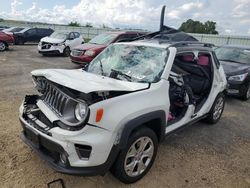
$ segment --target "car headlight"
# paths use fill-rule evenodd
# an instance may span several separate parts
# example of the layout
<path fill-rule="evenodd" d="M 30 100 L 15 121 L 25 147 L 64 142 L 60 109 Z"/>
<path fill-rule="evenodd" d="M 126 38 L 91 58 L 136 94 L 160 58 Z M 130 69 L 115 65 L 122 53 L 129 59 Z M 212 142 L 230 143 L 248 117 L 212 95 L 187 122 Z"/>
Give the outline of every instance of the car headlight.
<path fill-rule="evenodd" d="M 77 103 L 77 104 L 75 108 L 75 116 L 78 121 L 83 121 L 85 118 L 86 120 L 86 118 L 88 114 L 88 105 L 84 102 L 81 102 Z"/>
<path fill-rule="evenodd" d="M 245 74 L 238 75 L 230 76 L 228 80 L 231 81 L 242 81 L 247 77 L 248 73 L 243 73 Z"/>
<path fill-rule="evenodd" d="M 89 56 L 90 56 L 90 57 L 95 55 L 95 51 L 91 50 L 87 50 L 84 54 L 84 55 Z"/>

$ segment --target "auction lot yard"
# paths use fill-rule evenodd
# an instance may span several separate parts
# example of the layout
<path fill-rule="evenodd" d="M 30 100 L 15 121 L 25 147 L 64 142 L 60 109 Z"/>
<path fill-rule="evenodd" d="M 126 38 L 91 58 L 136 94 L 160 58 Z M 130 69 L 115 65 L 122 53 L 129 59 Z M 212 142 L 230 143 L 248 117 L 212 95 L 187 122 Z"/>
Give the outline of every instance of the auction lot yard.
<path fill-rule="evenodd" d="M 63 57 L 44 57 L 37 53 L 37 45 L 26 45 L 22 46 L 11 46 L 10 51 L 0 52 L 0 187 L 6 188 L 19 187 L 47 187 L 47 183 L 56 179 L 61 178 L 64 180 L 67 188 L 86 187 L 156 187 L 188 187 L 192 188 L 197 187 L 215 187 L 250 188 L 250 101 L 245 102 L 232 98 L 227 98 L 227 102 L 223 116 L 218 124 L 212 126 L 199 122 L 171 136 L 166 138 L 159 148 L 157 157 L 154 165 L 148 174 L 140 181 L 131 185 L 125 185 L 118 181 L 109 173 L 104 176 L 92 177 L 86 177 L 65 175 L 55 172 L 28 147 L 21 140 L 19 136 L 22 129 L 18 119 L 18 109 L 21 102 L 26 94 L 31 94 L 37 92 L 33 88 L 30 72 L 35 69 L 54 68 L 63 68 L 70 69 L 78 67 L 70 62 L 69 58 Z"/>

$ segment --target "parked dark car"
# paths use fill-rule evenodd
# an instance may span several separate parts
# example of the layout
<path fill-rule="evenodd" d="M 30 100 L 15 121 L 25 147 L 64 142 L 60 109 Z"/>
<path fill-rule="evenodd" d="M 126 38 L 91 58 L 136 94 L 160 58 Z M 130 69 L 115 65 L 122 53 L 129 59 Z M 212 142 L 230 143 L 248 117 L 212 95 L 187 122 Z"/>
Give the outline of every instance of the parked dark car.
<path fill-rule="evenodd" d="M 38 42 L 42 39 L 41 38 L 51 35 L 54 31 L 53 29 L 47 28 L 26 28 L 19 32 L 14 32 L 15 42 L 17 44 L 23 44 L 27 42 Z"/>
<path fill-rule="evenodd" d="M 227 77 L 228 83 L 228 87 L 227 91 L 228 95 L 236 96 L 244 100 L 248 100 L 250 97 L 250 46 L 228 46 L 230 45 L 226 46 L 219 47 L 215 50 L 217 57 L 221 63 L 223 67 Z"/>
<path fill-rule="evenodd" d="M 12 33 L 8 33 L 0 32 L 0 51 L 4 51 L 4 50 L 8 49 L 9 45 L 13 44 L 14 42 L 15 41 Z"/>
<path fill-rule="evenodd" d="M 78 46 L 72 50 L 70 57 L 72 62 L 78 64 L 83 64 L 81 65 L 87 64 L 93 60 L 98 54 L 106 48 L 109 44 L 117 42 L 122 42 L 131 40 L 138 37 L 147 34 L 144 32 L 121 31 L 118 31 L 114 32 L 109 32 L 101 34 L 95 37 L 88 42 Z"/>
<path fill-rule="evenodd" d="M 22 30 L 26 28 L 22 27 L 12 27 L 10 28 L 4 29 L 1 31 L 6 32 L 11 32 L 11 33 L 23 31 Z"/>

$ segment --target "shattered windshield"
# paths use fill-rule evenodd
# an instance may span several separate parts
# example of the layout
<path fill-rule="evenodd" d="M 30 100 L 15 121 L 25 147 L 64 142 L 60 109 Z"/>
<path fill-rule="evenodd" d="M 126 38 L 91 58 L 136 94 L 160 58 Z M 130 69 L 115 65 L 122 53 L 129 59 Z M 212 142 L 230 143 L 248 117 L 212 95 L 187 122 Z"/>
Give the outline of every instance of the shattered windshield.
<path fill-rule="evenodd" d="M 166 49 L 153 47 L 143 46 L 139 46 L 123 44 L 116 44 L 110 46 L 107 48 L 89 64 L 88 71 L 89 72 L 109 77 L 116 79 L 129 81 L 134 82 L 145 82 L 150 83 L 159 81 L 161 75 L 164 69 L 166 61 L 168 54 Z"/>
<path fill-rule="evenodd" d="M 220 47 L 214 50 L 216 54 L 218 59 L 222 61 L 230 61 L 242 63 L 250 64 L 250 50 L 246 49 L 237 48 L 227 47 Z"/>

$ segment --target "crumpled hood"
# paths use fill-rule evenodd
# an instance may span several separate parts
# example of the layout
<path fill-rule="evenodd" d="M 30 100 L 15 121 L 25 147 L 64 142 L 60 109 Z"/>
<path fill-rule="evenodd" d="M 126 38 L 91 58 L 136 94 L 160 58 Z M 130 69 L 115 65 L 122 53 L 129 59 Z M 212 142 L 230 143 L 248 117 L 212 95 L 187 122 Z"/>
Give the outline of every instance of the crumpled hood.
<path fill-rule="evenodd" d="M 249 66 L 245 64 L 232 62 L 224 61 L 220 61 L 227 76 L 228 74 L 229 76 L 232 75 L 240 74 L 244 72 L 247 72 L 249 70 L 250 66 Z"/>
<path fill-rule="evenodd" d="M 49 80 L 63 86 L 79 91 L 85 93 L 89 93 L 95 91 L 134 91 L 148 88 L 149 84 L 147 83 L 139 83 L 123 81 L 110 78 L 99 75 L 92 74 L 82 70 L 82 69 L 71 70 L 59 69 L 39 69 L 41 70 L 36 70 L 31 72 L 32 75 L 37 76 L 43 76 L 47 78 Z"/>
<path fill-rule="evenodd" d="M 89 43 L 85 43 L 83 44 L 82 44 L 74 48 L 74 49 L 78 49 L 86 51 L 86 50 L 95 49 L 104 48 L 107 46 L 105 45 L 93 44 Z"/>
<path fill-rule="evenodd" d="M 56 43 L 57 45 L 57 43 L 61 43 L 65 41 L 64 39 L 60 39 L 48 37 L 45 37 L 41 39 L 41 42 Z"/>

